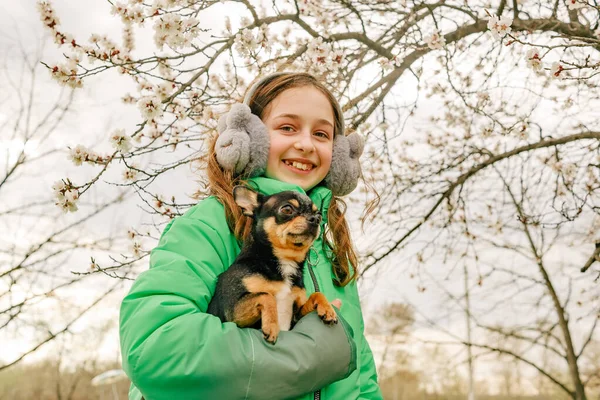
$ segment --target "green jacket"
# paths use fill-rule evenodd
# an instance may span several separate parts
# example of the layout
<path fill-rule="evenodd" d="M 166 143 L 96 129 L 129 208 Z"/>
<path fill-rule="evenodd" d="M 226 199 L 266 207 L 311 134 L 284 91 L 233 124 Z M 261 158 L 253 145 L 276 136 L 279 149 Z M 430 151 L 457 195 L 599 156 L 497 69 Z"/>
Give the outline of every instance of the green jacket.
<path fill-rule="evenodd" d="M 289 332 L 281 332 L 276 345 L 268 344 L 257 329 L 241 329 L 232 323 L 222 324 L 218 318 L 205 312 L 215 288 L 217 276 L 231 264 L 241 249 L 226 222 L 223 206 L 212 196 L 193 207 L 182 216 L 174 219 L 165 229 L 157 247 L 150 254 L 150 270 L 141 273 L 122 302 L 120 313 L 120 339 L 123 367 L 132 382 L 129 400 L 139 400 L 143 395 L 146 400 L 224 399 L 315 399 L 314 392 L 320 389 L 321 400 L 382 399 L 371 351 L 363 334 L 364 324 L 355 282 L 342 288 L 333 285 L 331 263 L 322 251 L 322 237 L 313 245 L 319 257 L 312 256 L 311 261 L 319 260 L 314 267 L 305 266 L 304 279 L 308 295 L 315 290 L 315 282 L 329 300 L 341 299 L 340 324 L 326 327 L 314 312 L 306 316 Z M 297 186 L 259 176 L 252 180 L 265 195 L 287 190 L 304 191 Z M 322 211 L 325 223 L 332 192 L 322 186 L 310 190 L 309 196 Z"/>

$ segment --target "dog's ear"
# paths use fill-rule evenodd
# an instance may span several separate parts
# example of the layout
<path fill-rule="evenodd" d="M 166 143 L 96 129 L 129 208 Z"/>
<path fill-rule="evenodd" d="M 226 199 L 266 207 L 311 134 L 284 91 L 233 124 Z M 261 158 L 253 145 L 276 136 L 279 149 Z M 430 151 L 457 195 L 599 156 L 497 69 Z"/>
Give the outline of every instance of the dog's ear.
<path fill-rule="evenodd" d="M 233 196 L 235 201 L 242 210 L 244 215 L 251 217 L 254 217 L 254 213 L 256 209 L 260 204 L 260 200 L 262 196 L 258 193 L 244 186 L 238 185 L 233 188 Z"/>

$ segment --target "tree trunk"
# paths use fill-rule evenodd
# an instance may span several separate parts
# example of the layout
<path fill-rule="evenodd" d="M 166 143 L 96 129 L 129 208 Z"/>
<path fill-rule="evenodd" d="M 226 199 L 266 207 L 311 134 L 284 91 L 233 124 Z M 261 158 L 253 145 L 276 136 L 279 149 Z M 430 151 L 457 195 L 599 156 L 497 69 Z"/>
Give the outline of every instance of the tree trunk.
<path fill-rule="evenodd" d="M 546 286 L 552 298 L 555 310 L 559 319 L 559 326 L 563 334 L 565 341 L 565 346 L 567 354 L 567 361 L 572 382 L 574 386 L 575 390 L 572 394 L 573 400 L 587 400 L 584 386 L 581 380 L 577 362 L 577 356 L 576 356 L 567 320 L 564 309 L 561 304 L 557 294 L 540 258 L 538 256 L 538 265 Z"/>

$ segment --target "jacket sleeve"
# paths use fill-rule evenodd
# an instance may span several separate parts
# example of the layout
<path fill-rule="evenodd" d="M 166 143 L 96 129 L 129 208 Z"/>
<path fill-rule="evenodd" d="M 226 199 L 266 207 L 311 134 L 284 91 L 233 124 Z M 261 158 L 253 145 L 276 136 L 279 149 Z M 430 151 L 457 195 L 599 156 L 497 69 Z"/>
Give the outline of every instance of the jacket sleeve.
<path fill-rule="evenodd" d="M 361 344 L 361 348 L 359 349 L 360 365 L 359 375 L 360 393 L 358 400 L 383 400 L 383 398 L 380 387 L 378 383 L 376 367 L 371 349 L 367 340 L 364 334 L 364 321 L 361 304 L 359 298 L 357 284 L 354 281 L 349 289 L 352 301 L 359 309 L 360 317 L 360 331 L 358 335 L 362 336 L 359 341 Z"/>
<path fill-rule="evenodd" d="M 158 245 L 150 255 L 150 269 L 140 275 L 121 304 L 120 321 L 120 337 L 124 370 L 147 400 L 172 399 L 251 399 L 296 397 L 349 375 L 356 368 L 353 342 L 344 322 L 331 327 L 324 325 L 316 315 L 309 315 L 301 320 L 291 332 L 282 332 L 276 344 L 272 345 L 264 340 L 260 331 L 253 329 L 241 329 L 232 323 L 223 323 L 216 317 L 205 313 L 216 284 L 217 275 L 226 269 L 235 255 L 231 237 L 224 237 L 201 220 L 184 216 L 176 219 L 165 230 Z"/>
<path fill-rule="evenodd" d="M 360 376 L 360 400 L 376 400 L 383 399 L 383 398 L 377 379 L 377 375 L 373 355 L 367 340 L 364 337 L 362 343 L 363 343 L 360 355 L 361 359 Z"/>

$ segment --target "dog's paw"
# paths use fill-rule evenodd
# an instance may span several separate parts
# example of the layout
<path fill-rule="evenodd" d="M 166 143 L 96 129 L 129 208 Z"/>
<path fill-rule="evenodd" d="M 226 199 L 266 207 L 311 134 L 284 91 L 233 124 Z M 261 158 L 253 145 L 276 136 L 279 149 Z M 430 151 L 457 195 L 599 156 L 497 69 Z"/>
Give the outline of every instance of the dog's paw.
<path fill-rule="evenodd" d="M 278 324 L 274 323 L 266 324 L 263 323 L 262 328 L 263 336 L 265 340 L 272 344 L 275 344 L 277 340 L 279 332 L 279 328 Z"/>
<path fill-rule="evenodd" d="M 334 309 L 329 303 L 323 304 L 322 303 L 317 305 L 317 312 L 319 316 L 324 323 L 328 325 L 337 324 L 338 320 L 337 315 Z"/>

